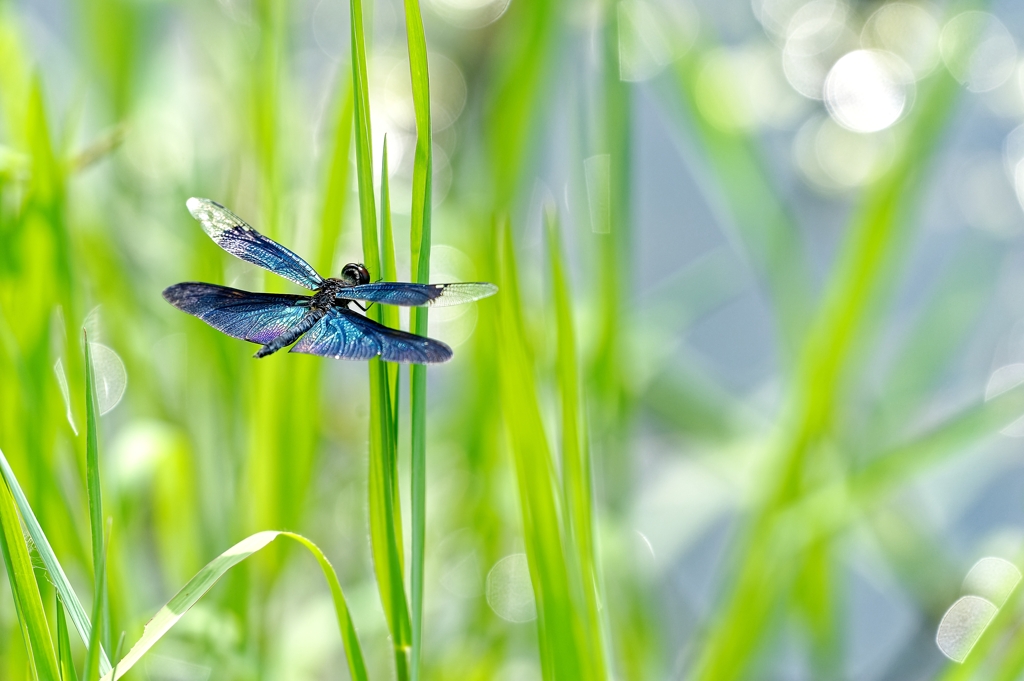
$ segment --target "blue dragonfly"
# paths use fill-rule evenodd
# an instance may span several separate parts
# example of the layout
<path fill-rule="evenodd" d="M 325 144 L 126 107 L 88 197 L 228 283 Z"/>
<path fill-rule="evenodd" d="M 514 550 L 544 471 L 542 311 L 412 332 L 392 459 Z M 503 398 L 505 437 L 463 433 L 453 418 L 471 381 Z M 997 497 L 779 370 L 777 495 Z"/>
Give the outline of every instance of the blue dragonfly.
<path fill-rule="evenodd" d="M 364 360 L 377 356 L 392 362 L 428 364 L 448 361 L 453 355 L 451 348 L 439 341 L 383 326 L 350 308 L 353 303 L 365 312 L 372 303 L 406 306 L 446 306 L 470 302 L 497 293 L 497 287 L 489 283 L 420 284 L 397 282 L 372 282 L 364 264 L 346 263 L 339 278 L 323 278 L 303 258 L 258 232 L 226 208 L 208 199 L 190 198 L 186 204 L 189 211 L 215 243 L 232 255 L 264 268 L 315 292 L 311 295 L 256 293 L 207 283 L 187 282 L 171 286 L 163 291 L 163 297 L 177 308 L 200 319 L 229 336 L 262 345 L 253 357 L 262 358 L 291 345 L 291 351 L 339 359 Z"/>

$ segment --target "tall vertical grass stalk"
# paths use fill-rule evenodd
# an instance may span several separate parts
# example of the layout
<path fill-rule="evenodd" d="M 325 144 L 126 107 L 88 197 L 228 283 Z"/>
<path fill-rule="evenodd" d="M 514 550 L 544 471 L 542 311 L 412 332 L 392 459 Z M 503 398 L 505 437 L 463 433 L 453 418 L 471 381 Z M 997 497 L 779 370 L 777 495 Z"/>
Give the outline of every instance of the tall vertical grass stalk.
<path fill-rule="evenodd" d="M 557 332 L 557 384 L 561 400 L 562 500 L 564 504 L 565 537 L 570 544 L 574 567 L 579 571 L 581 591 L 579 597 L 585 609 L 584 654 L 591 663 L 589 679 L 607 679 L 603 621 L 600 612 L 600 579 L 594 542 L 592 468 L 585 424 L 586 407 L 581 392 L 581 380 L 577 353 L 571 294 L 562 251 L 559 221 L 554 208 L 549 206 L 545 213 L 546 232 L 551 274 L 551 283 Z"/>
<path fill-rule="evenodd" d="M 428 283 L 431 239 L 432 183 L 432 138 L 427 51 L 419 0 L 405 0 L 404 5 L 415 120 L 417 134 L 414 159 L 410 233 L 412 282 Z M 422 620 L 425 550 L 426 504 L 426 366 L 414 364 L 410 370 L 411 455 L 412 555 L 410 573 L 412 642 L 411 660 L 413 681 L 419 681 L 422 640 Z M 410 314 L 411 332 L 426 336 L 428 329 L 427 308 L 413 308 Z"/>
<path fill-rule="evenodd" d="M 562 522 L 564 514 L 560 501 L 554 463 L 545 434 L 535 382 L 533 363 L 527 355 L 527 344 L 522 321 L 518 281 L 511 231 L 506 223 L 500 223 L 498 236 L 500 284 L 498 333 L 500 394 L 504 418 L 515 466 L 524 539 L 538 615 L 537 623 L 542 672 L 545 679 L 569 680 L 599 678 L 594 670 L 604 662 L 588 655 L 586 618 L 581 615 L 585 610 L 575 598 L 584 589 L 567 561 Z"/>
<path fill-rule="evenodd" d="M 389 172 L 387 142 L 385 135 L 382 155 L 381 178 L 381 226 L 382 276 L 385 281 L 398 281 L 389 186 Z M 389 432 L 397 443 L 398 434 L 400 380 L 399 364 L 395 363 L 384 363 L 387 369 L 390 412 Z M 392 328 L 400 328 L 400 323 L 398 308 L 394 306 L 381 306 L 382 323 Z M 394 490 L 395 498 L 399 498 L 397 485 Z M 393 449 L 397 455 L 397 444 Z"/>
<path fill-rule="evenodd" d="M 108 596 L 105 584 L 106 573 L 100 566 L 105 564 L 105 539 L 99 467 L 98 428 L 98 411 L 95 390 L 95 378 L 91 350 L 87 334 L 83 330 L 83 336 L 86 370 L 86 468 L 92 555 L 94 570 L 94 594 L 106 601 Z M 93 618 L 94 627 L 93 632 L 99 631 L 98 641 L 101 646 L 97 652 L 97 664 L 99 659 L 99 650 L 109 649 L 109 607 L 106 602 L 99 608 L 94 604 L 94 613 L 99 612 L 103 619 Z"/>
<path fill-rule="evenodd" d="M 94 581 L 92 621 L 99 622 L 103 620 L 107 597 L 106 569 L 109 532 L 104 532 L 103 536 L 104 540 L 98 560 L 94 565 L 94 570 L 98 576 Z M 100 626 L 94 626 L 88 643 L 83 671 L 83 677 L 88 680 L 95 679 L 100 675 L 99 662 L 99 652 L 102 647 Z"/>
<path fill-rule="evenodd" d="M 60 674 L 61 681 L 77 681 L 78 677 L 73 661 L 64 608 L 60 597 L 55 598 L 55 608 L 57 624 L 58 654 L 58 659 Z"/>
<path fill-rule="evenodd" d="M 396 490 L 397 433 L 393 429 L 387 367 L 379 358 L 369 360 L 370 410 L 370 436 L 368 494 L 373 562 L 382 604 L 392 637 L 397 678 L 401 681 L 408 678 L 411 643 L 410 623 L 404 581 L 399 500 Z M 374 204 L 370 112 L 362 5 L 361 0 L 350 0 L 354 111 L 357 176 L 364 263 L 373 281 L 379 279 L 381 271 L 377 232 L 376 209 Z M 370 308 L 369 316 L 381 322 L 381 305 Z"/>

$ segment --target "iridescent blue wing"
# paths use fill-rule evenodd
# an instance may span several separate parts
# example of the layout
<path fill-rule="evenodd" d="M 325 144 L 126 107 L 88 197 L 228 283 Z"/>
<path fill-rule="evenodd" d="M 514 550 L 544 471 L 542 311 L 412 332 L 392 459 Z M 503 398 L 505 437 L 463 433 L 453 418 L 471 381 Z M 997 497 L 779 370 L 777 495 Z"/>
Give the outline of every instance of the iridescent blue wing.
<path fill-rule="evenodd" d="M 229 336 L 261 344 L 269 343 L 297 323 L 309 309 L 303 302 L 309 300 L 307 296 L 256 293 L 205 283 L 188 282 L 174 285 L 163 290 L 163 297 L 177 308 L 200 319 Z"/>
<path fill-rule="evenodd" d="M 258 232 L 230 211 L 219 204 L 207 199 L 189 198 L 186 205 L 193 217 L 200 222 L 204 231 L 223 249 L 239 258 L 264 268 L 311 290 L 315 290 L 324 281 L 311 265 L 290 250 Z"/>
<path fill-rule="evenodd" d="M 440 307 L 471 302 L 495 294 L 498 290 L 495 285 L 483 282 L 438 284 L 419 284 L 399 282 L 378 282 L 374 283 L 347 287 L 338 295 L 348 299 L 402 306 L 425 306 Z"/>
<path fill-rule="evenodd" d="M 291 348 L 291 352 L 297 352 L 341 359 L 365 360 L 380 355 L 382 359 L 393 362 L 427 364 L 448 361 L 452 356 L 452 350 L 446 345 L 438 341 L 386 327 L 351 310 L 335 307 L 311 329 Z"/>

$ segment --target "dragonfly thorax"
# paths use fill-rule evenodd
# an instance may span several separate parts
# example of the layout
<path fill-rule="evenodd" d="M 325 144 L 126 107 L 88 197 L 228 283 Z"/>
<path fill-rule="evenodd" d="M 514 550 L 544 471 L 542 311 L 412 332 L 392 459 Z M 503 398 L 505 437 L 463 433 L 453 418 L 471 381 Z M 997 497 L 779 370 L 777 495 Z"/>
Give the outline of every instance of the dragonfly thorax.
<path fill-rule="evenodd" d="M 310 308 L 317 308 L 327 310 L 334 306 L 338 298 L 342 293 L 345 288 L 348 288 L 352 285 L 338 278 L 328 278 L 322 282 L 312 297 L 310 304 Z"/>

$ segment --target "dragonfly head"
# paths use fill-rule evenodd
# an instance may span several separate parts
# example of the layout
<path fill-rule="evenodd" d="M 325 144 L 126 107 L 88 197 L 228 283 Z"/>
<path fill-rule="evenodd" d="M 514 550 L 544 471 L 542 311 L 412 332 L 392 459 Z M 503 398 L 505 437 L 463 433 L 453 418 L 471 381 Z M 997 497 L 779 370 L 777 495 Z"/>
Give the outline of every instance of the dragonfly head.
<path fill-rule="evenodd" d="M 353 286 L 366 284 L 370 282 L 370 276 L 368 271 L 364 265 L 357 263 L 350 263 L 345 265 L 342 269 L 340 278 L 347 284 Z"/>

